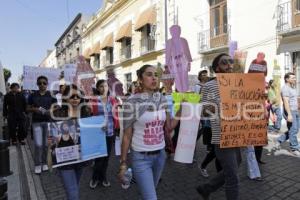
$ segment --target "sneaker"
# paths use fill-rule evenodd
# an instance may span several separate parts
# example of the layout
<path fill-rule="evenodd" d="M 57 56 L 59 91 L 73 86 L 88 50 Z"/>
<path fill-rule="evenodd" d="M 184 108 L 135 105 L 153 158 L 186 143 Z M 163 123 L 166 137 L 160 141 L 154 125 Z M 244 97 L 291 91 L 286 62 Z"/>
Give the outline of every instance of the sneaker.
<path fill-rule="evenodd" d="M 97 186 L 99 182 L 100 181 L 96 180 L 91 179 L 89 183 L 89 185 L 91 189 L 95 189 Z"/>
<path fill-rule="evenodd" d="M 204 169 L 200 168 L 200 172 L 203 177 L 209 177 L 209 174 L 208 174 L 206 169 Z"/>
<path fill-rule="evenodd" d="M 42 171 L 48 171 L 48 166 L 47 165 L 43 165 L 42 167 Z"/>
<path fill-rule="evenodd" d="M 274 142 L 273 150 L 280 150 L 281 146 L 281 144 L 275 137 Z"/>
<path fill-rule="evenodd" d="M 210 198 L 209 199 L 210 194 L 211 193 L 209 193 L 205 190 L 203 185 L 199 185 L 196 189 L 198 193 L 202 198 L 204 200 L 209 200 Z"/>
<path fill-rule="evenodd" d="M 41 174 L 42 170 L 42 168 L 39 164 L 39 166 L 35 166 L 35 174 Z"/>
<path fill-rule="evenodd" d="M 106 181 L 102 181 L 102 185 L 105 187 L 110 187 L 111 185 L 109 181 L 105 180 Z"/>
<path fill-rule="evenodd" d="M 300 151 L 298 150 L 292 150 L 291 152 L 294 156 L 299 157 L 300 157 Z"/>

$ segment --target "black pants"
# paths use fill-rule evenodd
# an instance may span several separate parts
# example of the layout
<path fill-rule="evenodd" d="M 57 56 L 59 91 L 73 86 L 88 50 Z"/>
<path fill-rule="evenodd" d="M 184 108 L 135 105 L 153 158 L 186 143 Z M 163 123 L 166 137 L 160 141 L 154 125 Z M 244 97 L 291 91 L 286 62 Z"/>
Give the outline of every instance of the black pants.
<path fill-rule="evenodd" d="M 255 149 L 255 153 L 256 159 L 258 162 L 261 161 L 262 154 L 263 150 L 263 146 L 256 146 L 254 147 Z"/>
<path fill-rule="evenodd" d="M 18 138 L 19 142 L 20 141 L 24 140 L 26 136 L 25 123 L 25 116 L 13 116 L 9 115 L 7 121 L 8 119 L 9 136 L 12 141 L 12 142 L 16 142 Z M 17 132 L 18 129 L 18 134 Z"/>
<path fill-rule="evenodd" d="M 97 180 L 102 181 L 106 181 L 107 179 L 107 174 L 106 174 L 108 166 L 109 159 L 111 152 L 113 144 L 114 138 L 113 136 L 109 137 L 106 137 L 107 151 L 107 156 L 95 159 L 95 164 L 94 166 L 92 179 L 95 181 Z"/>
<path fill-rule="evenodd" d="M 215 165 L 217 172 L 220 172 L 222 169 L 222 167 L 220 163 L 216 157 L 214 145 L 208 145 L 211 147 L 209 152 L 206 156 L 201 165 L 201 168 L 204 169 L 205 169 L 210 162 L 214 160 L 212 159 L 215 159 Z"/>

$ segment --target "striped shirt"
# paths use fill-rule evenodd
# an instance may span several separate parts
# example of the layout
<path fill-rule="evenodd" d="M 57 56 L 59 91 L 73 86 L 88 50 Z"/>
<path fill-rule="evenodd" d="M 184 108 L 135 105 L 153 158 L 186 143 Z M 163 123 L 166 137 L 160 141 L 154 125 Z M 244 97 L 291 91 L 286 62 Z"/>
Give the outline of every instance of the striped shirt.
<path fill-rule="evenodd" d="M 209 113 L 209 111 L 207 112 L 205 111 L 206 104 L 211 105 L 215 107 L 215 113 L 210 113 L 208 117 L 210 121 L 212 132 L 212 139 L 211 143 L 214 144 L 220 144 L 221 130 L 221 124 L 219 111 L 220 109 L 220 96 L 219 87 L 216 78 L 208 82 L 203 86 L 202 91 L 203 96 L 202 97 L 202 103 L 204 107 L 203 113 L 204 112 Z"/>

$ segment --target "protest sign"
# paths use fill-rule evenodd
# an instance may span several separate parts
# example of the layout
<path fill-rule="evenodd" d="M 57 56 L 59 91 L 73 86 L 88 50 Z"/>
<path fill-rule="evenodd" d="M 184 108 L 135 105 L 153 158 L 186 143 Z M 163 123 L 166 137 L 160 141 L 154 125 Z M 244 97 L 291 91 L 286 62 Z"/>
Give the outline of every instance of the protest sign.
<path fill-rule="evenodd" d="M 184 102 L 183 104 L 182 102 L 182 110 L 180 126 L 179 134 L 175 153 L 174 160 L 178 162 L 185 163 L 192 163 L 193 161 L 194 152 L 196 144 L 196 141 L 198 130 L 200 119 L 201 108 L 200 104 L 196 104 L 188 103 Z"/>
<path fill-rule="evenodd" d="M 77 65 L 75 64 L 66 64 L 64 67 L 64 80 L 66 84 L 70 84 L 74 83 L 74 79 L 76 75 L 77 67 Z"/>
<path fill-rule="evenodd" d="M 26 90 L 38 90 L 37 82 L 37 78 L 40 76 L 44 76 L 47 77 L 48 81 L 48 89 L 51 90 L 58 90 L 59 86 L 59 81 L 61 74 L 62 70 L 61 69 L 51 68 L 34 67 L 28 66 L 23 66 L 23 78 L 24 76 L 23 83 L 23 89 Z"/>
<path fill-rule="evenodd" d="M 69 120 L 56 122 L 52 122 L 48 123 L 49 140 L 51 144 L 48 149 L 48 155 L 50 155 L 50 161 L 48 160 L 48 166 L 50 162 L 53 168 L 78 163 L 100 157 L 106 156 L 107 154 L 105 134 L 101 129 L 102 123 L 104 120 L 104 116 L 96 116 L 94 117 L 84 118 L 77 120 Z"/>
<path fill-rule="evenodd" d="M 236 73 L 244 73 L 245 69 L 246 62 L 247 56 L 247 51 L 235 51 L 234 54 L 233 58 L 234 62 L 233 67 L 233 72 Z"/>
<path fill-rule="evenodd" d="M 173 95 L 172 96 L 174 104 L 174 110 L 175 114 L 179 109 L 180 108 L 180 104 L 183 100 L 184 101 L 195 104 L 199 103 L 201 99 L 201 95 L 196 93 L 179 93 L 175 92 L 171 94 Z"/>
<path fill-rule="evenodd" d="M 221 124 L 221 140 L 220 144 L 221 148 L 242 147 L 250 145 L 258 146 L 267 145 L 267 122 L 265 116 L 265 109 L 264 105 L 265 101 L 264 74 L 260 73 L 247 74 L 231 73 L 226 74 L 217 74 L 217 78 L 219 86 L 221 102 L 220 108 Z"/>

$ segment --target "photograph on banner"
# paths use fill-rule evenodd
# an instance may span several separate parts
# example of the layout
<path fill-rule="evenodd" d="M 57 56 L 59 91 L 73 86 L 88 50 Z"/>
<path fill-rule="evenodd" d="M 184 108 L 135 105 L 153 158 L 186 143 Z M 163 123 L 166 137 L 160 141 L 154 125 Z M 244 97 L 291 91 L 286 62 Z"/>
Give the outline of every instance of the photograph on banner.
<path fill-rule="evenodd" d="M 267 121 L 265 115 L 265 100 L 266 98 L 264 84 L 264 74 L 260 73 L 247 74 L 233 73 L 228 73 L 224 74 L 217 74 L 217 78 L 220 90 L 221 108 L 220 112 L 221 120 L 221 140 L 220 144 L 221 148 L 240 147 L 244 147 L 249 145 L 262 146 L 267 144 Z"/>
<path fill-rule="evenodd" d="M 77 65 L 75 64 L 66 64 L 63 69 L 63 72 L 65 84 L 70 84 L 74 83 L 74 79 L 76 75 L 77 67 Z"/>
<path fill-rule="evenodd" d="M 48 81 L 48 89 L 51 90 L 58 90 L 59 88 L 59 82 L 61 75 L 62 70 L 61 69 L 51 68 L 37 67 L 27 66 L 23 66 L 23 89 L 26 90 L 38 90 L 37 82 L 36 82 L 38 77 L 40 76 L 44 76 L 47 77 Z"/>
<path fill-rule="evenodd" d="M 240 51 L 238 50 L 234 52 L 233 60 L 234 60 L 233 68 L 233 72 L 236 73 L 244 73 L 245 69 L 246 62 L 247 56 L 247 51 Z"/>
<path fill-rule="evenodd" d="M 99 157 L 107 156 L 105 133 L 100 128 L 101 124 L 99 123 L 101 119 L 100 117 L 90 117 L 88 118 L 84 118 L 77 120 L 68 120 L 64 121 L 52 122 L 48 123 L 48 144 L 50 145 L 48 149 L 48 155 L 51 155 L 51 161 L 49 164 L 49 157 L 48 160 L 48 165 L 50 165 L 54 168 L 56 167 L 78 163 Z M 91 123 L 96 123 L 92 126 L 88 126 L 88 124 L 93 124 Z M 82 120 L 86 120 L 83 123 Z"/>

